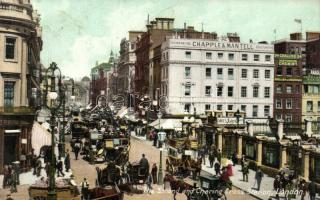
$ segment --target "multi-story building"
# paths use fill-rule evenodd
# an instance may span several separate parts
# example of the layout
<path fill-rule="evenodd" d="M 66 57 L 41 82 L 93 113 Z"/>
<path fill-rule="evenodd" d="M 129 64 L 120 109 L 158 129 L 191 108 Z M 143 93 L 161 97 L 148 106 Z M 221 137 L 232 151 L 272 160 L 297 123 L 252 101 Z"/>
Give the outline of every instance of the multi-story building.
<path fill-rule="evenodd" d="M 10 164 L 14 161 L 20 161 L 23 169 L 27 169 L 30 163 L 25 157 L 32 151 L 31 136 L 31 131 L 36 109 L 41 105 L 40 94 L 40 78 L 41 73 L 40 56 L 40 52 L 42 48 L 42 43 L 40 21 L 39 15 L 34 10 L 29 0 L 4 0 L 0 2 L 0 87 L 0 174 L 4 165 Z"/>
<path fill-rule="evenodd" d="M 135 68 L 136 54 L 135 56 L 136 43 L 137 37 L 144 33 L 143 32 L 137 31 L 129 31 L 129 38 L 127 39 L 125 38 L 121 40 L 120 47 L 120 54 L 118 66 L 117 68 L 118 72 L 118 94 L 127 97 L 134 92 L 134 84 Z"/>
<path fill-rule="evenodd" d="M 160 89 L 161 81 L 160 73 L 161 69 L 160 65 L 161 59 L 161 45 L 167 36 L 178 35 L 184 38 L 193 38 L 216 39 L 216 33 L 212 33 L 194 30 L 194 27 L 184 25 L 184 28 L 179 28 L 181 29 L 174 28 L 174 18 L 156 18 L 156 19 L 147 23 L 147 31 L 139 36 L 137 42 L 136 46 L 135 81 L 135 92 L 141 94 L 148 94 L 152 99 L 156 99 L 157 91 Z"/>
<path fill-rule="evenodd" d="M 96 106 L 97 102 L 97 98 L 101 95 L 107 96 L 107 86 L 108 88 L 107 79 L 107 74 L 111 69 L 114 65 L 114 59 L 112 51 L 110 54 L 109 62 L 100 64 L 97 62 L 95 68 L 94 66 L 91 70 L 91 75 L 90 94 L 90 102 L 92 107 Z"/>
<path fill-rule="evenodd" d="M 302 98 L 302 79 L 303 75 L 302 70 L 305 66 L 306 63 L 305 58 L 305 53 L 306 41 L 301 38 L 301 33 L 294 33 L 290 35 L 290 40 L 286 39 L 280 40 L 275 42 L 274 46 L 275 54 L 275 61 L 274 98 L 274 115 L 276 119 L 282 119 L 288 122 L 301 123 L 302 105 L 301 106 Z"/>
<path fill-rule="evenodd" d="M 168 104 L 167 113 L 174 114 L 182 114 L 186 111 L 191 113 L 194 111 L 199 114 L 203 113 L 207 110 L 213 110 L 226 115 L 226 112 L 234 112 L 238 110 L 246 113 L 246 117 L 263 118 L 273 115 L 273 79 L 274 70 L 273 45 L 261 43 L 241 43 L 239 38 L 234 41 L 236 34 L 229 34 L 229 37 L 222 37 L 218 40 L 194 39 L 187 39 L 176 37 L 168 38 L 162 45 L 161 50 L 162 54 L 161 65 L 161 94 L 167 96 L 168 100 Z"/>

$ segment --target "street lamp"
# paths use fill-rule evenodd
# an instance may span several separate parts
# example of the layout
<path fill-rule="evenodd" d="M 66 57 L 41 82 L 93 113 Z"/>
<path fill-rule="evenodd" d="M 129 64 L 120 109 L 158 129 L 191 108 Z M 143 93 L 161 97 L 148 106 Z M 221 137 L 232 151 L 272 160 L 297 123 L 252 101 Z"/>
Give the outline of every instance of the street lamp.
<path fill-rule="evenodd" d="M 49 108 L 51 112 L 50 124 L 51 128 L 51 155 L 50 174 L 50 178 L 48 197 L 49 200 L 54 200 L 58 197 L 56 196 L 55 183 L 55 167 L 56 163 L 55 156 L 55 138 L 54 134 L 55 122 L 55 116 L 60 107 L 62 103 L 61 98 L 58 98 L 58 93 L 61 95 L 61 72 L 56 63 L 54 62 L 49 65 L 51 66 L 46 70 L 46 76 L 47 78 L 49 74 L 50 82 L 50 91 L 48 94 L 48 100 L 50 101 L 50 105 Z M 56 78 L 59 78 L 58 79 L 58 91 L 57 93 L 55 85 Z M 56 77 L 56 76 L 55 72 L 58 71 L 58 77 Z M 46 80 L 48 86 L 48 77 Z"/>

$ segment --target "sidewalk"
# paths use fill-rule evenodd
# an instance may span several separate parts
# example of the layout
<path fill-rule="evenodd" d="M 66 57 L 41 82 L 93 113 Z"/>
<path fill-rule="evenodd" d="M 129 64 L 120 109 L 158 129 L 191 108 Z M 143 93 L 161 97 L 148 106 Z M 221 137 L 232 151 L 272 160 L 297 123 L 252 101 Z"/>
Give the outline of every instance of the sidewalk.
<path fill-rule="evenodd" d="M 244 182 L 243 180 L 243 176 L 241 170 L 241 165 L 237 165 L 233 167 L 233 174 L 230 178 L 234 186 L 247 193 L 248 193 L 258 199 L 263 200 L 275 199 L 275 192 L 273 189 L 273 184 L 274 178 L 271 177 L 266 174 L 265 173 L 261 183 L 260 190 L 261 191 L 257 191 L 256 188 L 257 186 L 255 182 L 255 171 L 250 169 L 249 172 L 248 178 L 248 182 Z M 210 168 L 208 157 L 206 160 L 206 165 L 202 165 L 202 170 L 215 175 L 215 173 L 214 168 Z M 293 199 L 301 199 L 301 195 L 297 195 L 296 198 L 290 198 Z M 284 194 L 280 194 L 280 199 L 284 199 Z M 307 194 L 306 193 L 305 199 L 309 199 L 309 195 Z M 317 196 L 317 200 L 319 199 L 319 196 Z"/>

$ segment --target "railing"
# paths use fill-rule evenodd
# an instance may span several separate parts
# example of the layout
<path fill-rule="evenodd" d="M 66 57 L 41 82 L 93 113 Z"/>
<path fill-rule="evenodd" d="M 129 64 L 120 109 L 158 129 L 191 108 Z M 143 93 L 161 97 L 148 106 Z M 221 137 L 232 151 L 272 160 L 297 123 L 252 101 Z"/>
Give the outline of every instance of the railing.
<path fill-rule="evenodd" d="M 20 12 L 23 12 L 23 7 L 15 5 L 10 4 L 0 3 L 0 10 L 8 10 Z"/>
<path fill-rule="evenodd" d="M 35 109 L 31 107 L 0 107 L 0 113 L 11 114 L 31 114 L 35 113 Z"/>

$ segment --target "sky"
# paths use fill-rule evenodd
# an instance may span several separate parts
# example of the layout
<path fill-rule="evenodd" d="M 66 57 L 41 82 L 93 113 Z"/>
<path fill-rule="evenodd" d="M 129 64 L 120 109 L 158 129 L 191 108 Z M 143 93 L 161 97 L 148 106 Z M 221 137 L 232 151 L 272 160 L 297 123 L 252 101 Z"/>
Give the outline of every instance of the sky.
<path fill-rule="evenodd" d="M 174 28 L 183 28 L 185 22 L 188 26 L 194 26 L 197 30 L 201 30 L 203 24 L 204 31 L 215 32 L 219 35 L 225 35 L 230 32 L 238 32 L 242 42 L 248 42 L 251 38 L 254 42 L 265 41 L 271 42 L 276 39 L 288 38 L 290 33 L 300 31 L 300 24 L 296 23 L 293 19 L 301 19 L 303 32 L 308 31 L 320 31 L 320 0 L 201 0 L 32 0 L 33 6 L 41 15 L 41 23 L 43 30 L 43 49 L 41 53 L 41 59 L 44 66 L 48 66 L 52 61 L 56 62 L 61 69 L 63 74 L 74 78 L 78 78 L 90 75 L 90 69 L 95 66 L 96 60 L 100 63 L 108 61 L 111 50 L 118 54 L 121 39 L 128 37 L 128 30 L 140 30 L 145 31 L 148 14 L 151 21 L 156 17 L 175 17 Z"/>

